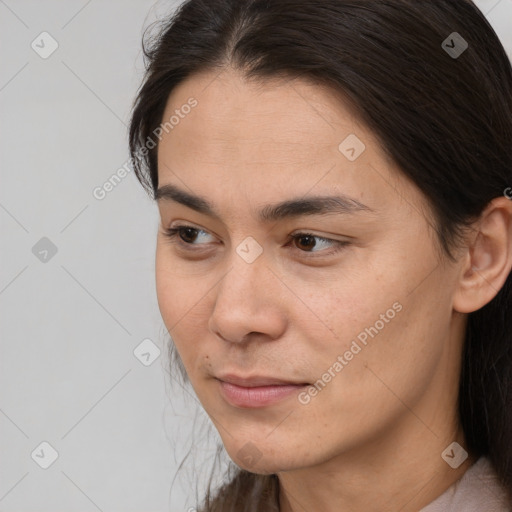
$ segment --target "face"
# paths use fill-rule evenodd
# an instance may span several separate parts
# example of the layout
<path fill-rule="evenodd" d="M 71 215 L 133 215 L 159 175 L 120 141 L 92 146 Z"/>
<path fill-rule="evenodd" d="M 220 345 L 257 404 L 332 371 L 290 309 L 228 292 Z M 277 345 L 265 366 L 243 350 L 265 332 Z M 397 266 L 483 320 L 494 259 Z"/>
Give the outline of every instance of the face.
<path fill-rule="evenodd" d="M 156 272 L 158 301 L 163 320 L 175 344 L 197 396 L 219 432 L 229 454 L 237 464 L 253 472 L 270 473 L 313 466 L 336 457 L 359 452 L 406 428 L 420 427 L 418 414 L 427 424 L 445 402 L 455 398 L 445 391 L 457 387 L 457 357 L 447 358 L 447 351 L 460 343 L 451 306 L 458 273 L 457 266 L 440 259 L 424 196 L 385 156 L 373 134 L 356 119 L 339 94 L 304 81 L 271 81 L 264 85 L 247 82 L 236 72 L 226 69 L 221 75 L 201 74 L 188 79 L 171 93 L 162 123 L 174 116 L 173 128 L 163 132 L 158 152 L 160 230 L 157 243 Z"/>

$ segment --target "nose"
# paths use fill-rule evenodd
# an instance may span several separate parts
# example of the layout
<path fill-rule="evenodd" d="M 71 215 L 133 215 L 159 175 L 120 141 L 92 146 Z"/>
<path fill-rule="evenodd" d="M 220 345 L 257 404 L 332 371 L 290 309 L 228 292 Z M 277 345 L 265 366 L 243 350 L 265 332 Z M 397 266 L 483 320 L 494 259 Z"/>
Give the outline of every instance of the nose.
<path fill-rule="evenodd" d="M 218 336 L 227 341 L 234 343 L 247 341 L 250 334 L 258 335 L 264 338 L 277 339 L 282 335 L 286 328 L 287 319 L 286 314 L 286 288 L 276 275 L 269 267 L 263 254 L 252 263 L 248 263 L 234 252 L 230 269 L 215 289 L 217 293 L 215 297 L 213 310 L 208 323 L 209 329 Z"/>

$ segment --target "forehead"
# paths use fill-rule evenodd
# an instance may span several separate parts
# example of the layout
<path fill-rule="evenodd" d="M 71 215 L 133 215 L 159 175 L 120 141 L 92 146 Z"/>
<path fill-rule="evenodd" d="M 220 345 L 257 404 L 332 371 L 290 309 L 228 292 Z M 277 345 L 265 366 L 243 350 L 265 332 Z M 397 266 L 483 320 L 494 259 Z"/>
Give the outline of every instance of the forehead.
<path fill-rule="evenodd" d="M 180 84 L 170 95 L 163 117 L 164 121 L 178 111 L 193 97 L 197 100 L 197 106 L 172 130 L 176 143 L 186 141 L 190 150 L 201 144 L 201 152 L 209 151 L 211 157 L 225 157 L 236 149 L 238 158 L 257 162 L 273 158 L 278 162 L 303 161 L 331 149 L 325 156 L 338 159 L 339 136 L 357 131 L 362 138 L 368 139 L 372 135 L 363 129 L 331 90 L 302 80 L 274 79 L 267 81 L 249 81 L 239 73 L 229 69 L 218 75 L 209 73 L 193 76 Z"/>
<path fill-rule="evenodd" d="M 177 86 L 169 97 L 162 119 L 163 124 L 173 116 L 180 119 L 168 133 L 164 132 L 158 148 L 159 184 L 182 183 L 187 188 L 209 194 L 218 202 L 229 202 L 229 186 L 236 197 L 257 198 L 268 202 L 312 192 L 323 194 L 330 190 L 340 192 L 378 209 L 386 202 L 400 200 L 396 187 L 409 186 L 393 166 L 371 131 L 361 123 L 350 108 L 334 90 L 304 80 L 272 79 L 268 83 L 249 81 L 233 70 L 228 69 L 219 74 L 214 72 L 194 75 Z M 197 103 L 193 109 L 183 108 L 192 99 Z"/>

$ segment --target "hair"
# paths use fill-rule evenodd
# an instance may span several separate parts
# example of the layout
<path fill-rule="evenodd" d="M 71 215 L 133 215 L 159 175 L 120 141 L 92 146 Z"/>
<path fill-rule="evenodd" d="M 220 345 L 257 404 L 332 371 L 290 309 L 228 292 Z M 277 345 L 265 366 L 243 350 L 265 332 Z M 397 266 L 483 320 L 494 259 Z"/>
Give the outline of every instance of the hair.
<path fill-rule="evenodd" d="M 230 66 L 247 79 L 264 82 L 285 77 L 303 78 L 339 91 L 359 118 L 375 135 L 385 152 L 403 174 L 421 190 L 428 202 L 441 250 L 453 260 L 452 249 L 493 198 L 500 197 L 512 183 L 512 68 L 502 43 L 480 10 L 468 0 L 187 0 L 164 23 L 155 38 L 143 39 L 146 73 L 134 103 L 129 133 L 130 153 L 137 178 L 153 198 L 158 186 L 157 147 L 144 151 L 160 124 L 169 95 L 179 83 L 199 72 L 218 72 Z M 458 414 L 470 453 L 489 458 L 504 488 L 512 499 L 512 318 L 510 314 L 512 275 L 489 304 L 468 315 L 460 378 Z M 214 512 L 279 510 L 277 475 L 256 475 L 241 469 L 212 497 L 208 491 L 200 510 Z M 457 31 L 469 45 L 460 56 L 449 55 L 442 43 Z M 182 364 L 178 355 L 173 363 Z"/>

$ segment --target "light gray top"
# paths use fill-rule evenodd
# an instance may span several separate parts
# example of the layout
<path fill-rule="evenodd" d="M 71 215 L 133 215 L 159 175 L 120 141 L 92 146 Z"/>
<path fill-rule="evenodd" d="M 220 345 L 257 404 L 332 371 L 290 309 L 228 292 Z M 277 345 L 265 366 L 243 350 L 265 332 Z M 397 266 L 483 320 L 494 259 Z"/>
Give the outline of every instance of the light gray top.
<path fill-rule="evenodd" d="M 466 471 L 466 473 L 444 493 L 418 512 L 512 512 L 512 506 L 507 500 L 506 492 L 498 481 L 496 473 L 489 460 L 489 459 L 482 457 Z"/>

